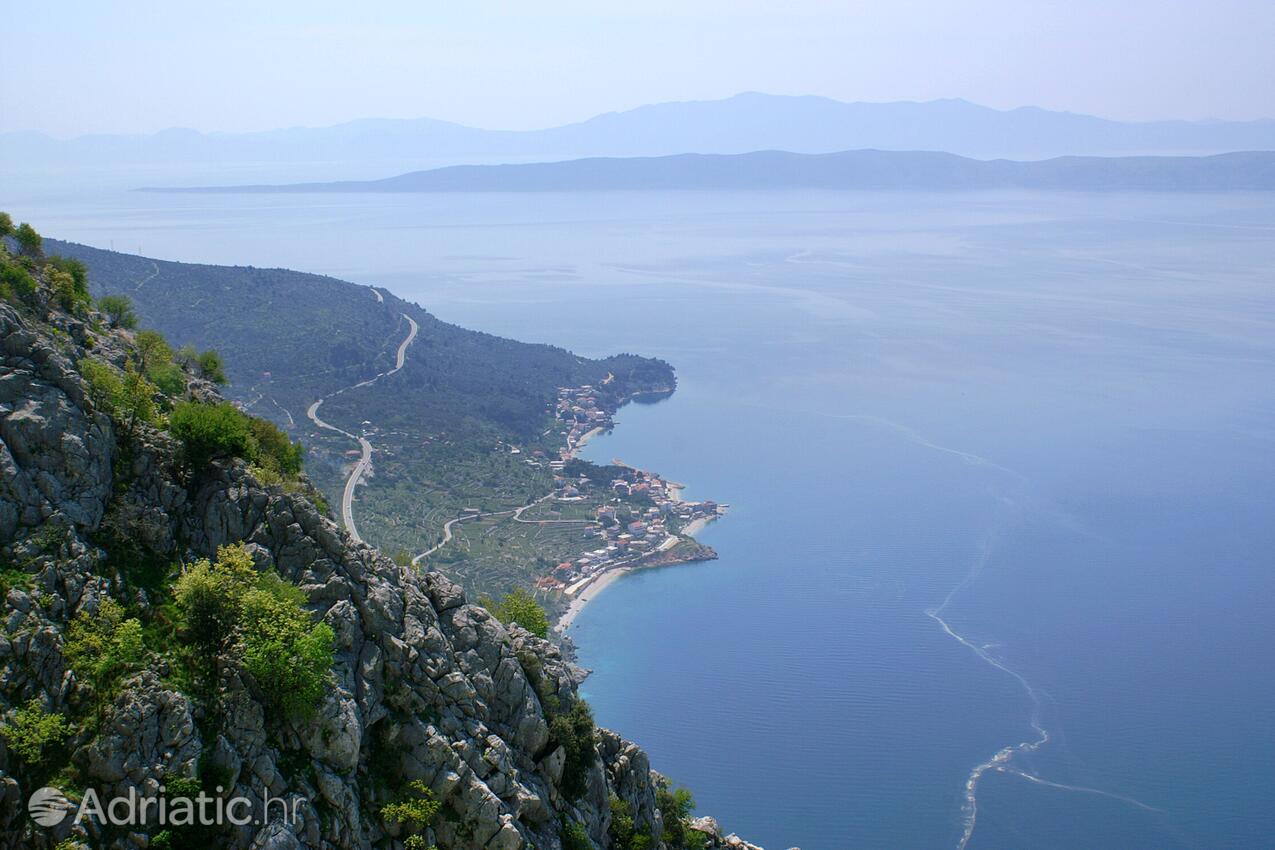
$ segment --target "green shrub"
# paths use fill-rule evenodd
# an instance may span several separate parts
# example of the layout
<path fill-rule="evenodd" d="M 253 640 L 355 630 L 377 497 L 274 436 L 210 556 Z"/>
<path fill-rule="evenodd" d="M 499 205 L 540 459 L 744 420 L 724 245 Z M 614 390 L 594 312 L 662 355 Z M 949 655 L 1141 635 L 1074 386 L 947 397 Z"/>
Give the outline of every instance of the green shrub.
<path fill-rule="evenodd" d="M 14 225 L 9 213 L 0 211 L 0 239 L 12 235 L 14 231 Z M 0 246 L 0 252 L 4 249 Z"/>
<path fill-rule="evenodd" d="M 593 850 L 594 846 L 590 839 L 584 825 L 578 822 L 564 819 L 562 824 L 561 837 L 564 850 Z"/>
<path fill-rule="evenodd" d="M 200 374 L 206 379 L 220 385 L 229 383 L 224 371 L 224 361 L 217 351 L 210 349 L 199 354 L 196 361 Z"/>
<path fill-rule="evenodd" d="M 315 624 L 304 606 L 306 598 L 301 590 L 273 573 L 258 574 L 244 545 L 220 547 L 216 563 L 203 559 L 184 571 L 174 586 L 174 596 L 183 620 L 182 637 L 194 647 L 201 661 L 201 673 L 212 674 L 219 656 L 225 652 L 252 674 L 266 699 L 268 707 L 289 716 L 302 717 L 312 712 L 321 700 L 333 658 L 334 633 L 326 623 Z"/>
<path fill-rule="evenodd" d="M 186 391 L 186 378 L 182 369 L 174 360 L 174 352 L 162 335 L 158 331 L 148 329 L 139 331 L 135 339 L 143 372 L 168 397 L 179 397 Z"/>
<path fill-rule="evenodd" d="M 269 421 L 255 417 L 249 417 L 248 424 L 255 445 L 251 450 L 252 458 L 259 466 L 285 477 L 294 477 L 301 472 L 303 461 L 304 450 L 301 444 L 290 440 L 286 433 Z"/>
<path fill-rule="evenodd" d="M 692 813 L 695 807 L 695 801 L 690 791 L 682 786 L 671 790 L 666 780 L 658 786 L 656 792 L 656 804 L 662 815 L 664 826 L 663 842 L 676 850 L 698 850 L 704 846 L 706 837 L 703 833 L 689 828 Z"/>
<path fill-rule="evenodd" d="M 560 745 L 566 750 L 561 785 L 562 792 L 571 802 L 580 799 L 587 789 L 587 774 L 596 757 L 594 721 L 588 704 L 582 699 L 577 698 L 566 712 L 553 717 L 550 722 L 551 746 L 555 743 Z"/>
<path fill-rule="evenodd" d="M 169 416 L 169 429 L 181 443 L 186 463 L 195 470 L 201 469 L 215 459 L 233 457 L 248 457 L 253 441 L 247 416 L 228 402 L 209 404 L 194 402 L 179 402 Z"/>
<path fill-rule="evenodd" d="M 117 693 L 119 684 L 127 676 L 141 669 L 146 655 L 141 622 L 134 618 L 125 618 L 123 608 L 112 599 L 104 599 L 94 616 L 82 611 L 69 626 L 63 652 L 68 665 L 91 684 L 99 701 L 109 700 Z"/>
<path fill-rule="evenodd" d="M 181 347 L 175 355 L 176 362 L 184 367 L 193 369 L 204 378 L 218 384 L 226 384 L 228 380 L 224 371 L 224 362 L 219 353 L 211 349 L 200 353 L 192 346 L 188 344 Z"/>
<path fill-rule="evenodd" d="M 161 333 L 152 329 L 139 330 L 135 337 L 135 342 L 141 361 L 143 369 L 148 371 L 156 365 L 173 362 L 174 353 L 171 347 Z"/>
<path fill-rule="evenodd" d="M 285 433 L 267 420 L 249 416 L 227 402 L 208 404 L 187 401 L 176 404 L 169 418 L 170 431 L 182 442 L 186 463 L 198 470 L 216 458 L 243 457 L 256 467 L 264 483 L 277 483 L 282 480 L 295 478 L 301 471 L 304 451 L 300 443 L 291 441 Z"/>
<path fill-rule="evenodd" d="M 169 362 L 156 365 L 145 370 L 147 376 L 167 398 L 178 398 L 185 393 L 187 384 L 184 372 L 174 363 Z"/>
<path fill-rule="evenodd" d="M 46 266 L 67 274 L 71 276 L 73 290 L 77 301 L 87 302 L 89 298 L 87 267 L 80 260 L 59 256 L 51 256 L 46 261 Z"/>
<path fill-rule="evenodd" d="M 5 566 L 0 572 L 0 600 L 5 599 L 11 589 L 16 587 L 26 589 L 31 586 L 32 575 L 24 570 L 9 566 Z"/>
<path fill-rule="evenodd" d="M 203 558 L 182 572 L 174 585 L 174 598 L 183 616 L 186 639 L 204 656 L 210 658 L 227 649 L 239 623 L 243 597 L 255 585 L 257 574 L 251 558 L 243 546 L 226 546 L 219 549 L 216 564 Z"/>
<path fill-rule="evenodd" d="M 139 424 L 158 425 L 158 413 L 155 403 L 155 397 L 159 389 L 136 369 L 131 362 L 125 368 L 122 380 L 122 393 L 116 403 L 117 416 L 130 432 Z"/>
<path fill-rule="evenodd" d="M 630 804 L 612 793 L 609 800 L 611 819 L 608 833 L 611 839 L 611 850 L 650 850 L 653 842 L 648 826 L 636 829 Z"/>
<path fill-rule="evenodd" d="M 74 279 L 69 273 L 54 269 L 50 269 L 45 272 L 45 277 L 59 305 L 68 312 L 78 313 L 88 305 L 90 299 L 86 295 L 79 292 L 75 286 Z"/>
<path fill-rule="evenodd" d="M 129 362 L 122 373 L 109 365 L 87 357 L 79 362 L 80 371 L 89 386 L 89 397 L 97 407 L 108 413 L 119 424 L 123 425 L 130 433 L 140 424 L 157 425 L 159 420 L 155 399 L 158 389 Z"/>
<path fill-rule="evenodd" d="M 521 588 L 516 588 L 505 596 L 499 603 L 486 599 L 481 600 L 482 604 L 504 624 L 516 623 L 541 638 L 545 638 L 548 634 L 549 622 L 545 611 L 530 593 Z"/>
<path fill-rule="evenodd" d="M 18 244 L 20 252 L 29 257 L 39 257 L 42 252 L 42 238 L 29 223 L 21 223 L 14 231 L 13 235 Z"/>
<path fill-rule="evenodd" d="M 111 327 L 135 328 L 137 324 L 137 317 L 133 310 L 131 300 L 126 295 L 107 295 L 100 298 L 97 303 L 98 309 L 106 315 Z"/>
<path fill-rule="evenodd" d="M 243 602 L 242 648 L 244 667 L 252 674 L 270 706 L 288 716 L 303 717 L 312 713 L 322 699 L 329 670 L 333 660 L 334 632 L 326 623 L 313 624 L 311 614 L 302 607 L 300 590 L 276 578 L 273 584 L 267 580 L 245 595 Z"/>
<path fill-rule="evenodd" d="M 24 298 L 28 298 L 36 291 L 36 282 L 30 273 L 19 264 L 5 261 L 0 269 L 0 286 L 5 287 L 15 295 Z"/>
<path fill-rule="evenodd" d="M 428 827 L 441 808 L 441 803 L 437 801 L 428 785 L 420 780 L 415 780 L 408 784 L 410 794 L 395 802 L 382 806 L 381 814 L 385 821 L 403 825 L 420 832 Z"/>
<path fill-rule="evenodd" d="M 13 721 L 0 728 L 0 732 L 9 750 L 28 765 L 38 765 L 47 748 L 59 746 L 70 734 L 70 727 L 64 715 L 46 712 L 39 699 L 32 699 L 24 707 L 17 710 Z"/>
<path fill-rule="evenodd" d="M 85 358 L 80 361 L 79 368 L 88 386 L 88 396 L 95 406 L 108 413 L 113 413 L 116 400 L 122 393 L 122 381 L 117 370 L 101 361 Z"/>

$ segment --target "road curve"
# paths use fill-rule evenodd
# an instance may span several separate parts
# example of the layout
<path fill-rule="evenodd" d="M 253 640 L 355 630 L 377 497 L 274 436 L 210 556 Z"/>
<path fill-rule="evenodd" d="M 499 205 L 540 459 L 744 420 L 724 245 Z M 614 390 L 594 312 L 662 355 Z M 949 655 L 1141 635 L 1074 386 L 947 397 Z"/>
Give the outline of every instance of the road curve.
<path fill-rule="evenodd" d="M 547 525 L 560 524 L 579 524 L 598 525 L 597 521 L 587 520 L 532 520 L 522 519 L 523 512 L 553 498 L 556 494 L 550 493 L 528 504 L 515 509 L 509 509 L 498 511 L 463 515 L 447 521 L 443 527 L 443 536 L 439 543 L 412 558 L 411 562 L 412 566 L 419 566 L 422 560 L 445 546 L 452 538 L 452 525 L 466 520 L 483 518 L 510 514 L 513 521 L 525 524 Z"/>
<path fill-rule="evenodd" d="M 343 393 L 347 390 L 370 385 L 381 378 L 395 373 L 401 370 L 405 364 L 407 347 L 414 341 L 419 329 L 417 322 L 409 316 L 402 314 L 409 324 L 409 333 L 396 350 L 396 363 L 394 368 L 382 373 L 378 373 L 375 377 L 338 390 L 314 402 L 307 410 L 307 417 L 320 428 L 332 431 L 357 441 L 361 449 L 361 457 L 356 463 L 345 483 L 342 496 L 341 513 L 343 523 L 353 540 L 357 543 L 364 542 L 357 529 L 353 514 L 353 501 L 355 489 L 363 476 L 371 466 L 372 444 L 362 436 L 344 430 L 320 419 L 317 414 L 318 409 L 326 399 Z"/>

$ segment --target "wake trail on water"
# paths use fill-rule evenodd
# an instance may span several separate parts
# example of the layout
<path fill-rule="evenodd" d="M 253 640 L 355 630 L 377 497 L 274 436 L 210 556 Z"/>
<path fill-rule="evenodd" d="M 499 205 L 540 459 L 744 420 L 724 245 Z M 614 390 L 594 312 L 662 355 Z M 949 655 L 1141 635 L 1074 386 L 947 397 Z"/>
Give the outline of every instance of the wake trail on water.
<path fill-rule="evenodd" d="M 978 812 L 978 786 L 983 777 L 992 770 L 1021 778 L 1042 787 L 1101 796 L 1151 812 L 1162 811 L 1135 799 L 1098 789 L 1055 782 L 1040 777 L 1012 765 L 1015 757 L 1035 753 L 1051 741 L 1051 733 L 1042 720 L 1043 696 L 1025 676 L 991 653 L 992 644 L 980 645 L 956 631 L 943 615 L 958 594 L 976 582 L 989 560 L 1001 525 L 998 520 L 984 537 L 979 555 L 972 569 L 946 596 L 939 606 L 925 611 L 926 615 L 938 623 L 946 634 L 968 649 L 984 662 L 1014 679 L 1023 689 L 1031 703 L 1030 725 L 1034 733 L 1034 738 L 1003 747 L 986 760 L 975 766 L 966 778 L 962 808 L 963 831 L 956 850 L 965 850 L 974 836 Z M 1002 497 L 1002 507 L 1013 506 L 1009 499 Z"/>
<path fill-rule="evenodd" d="M 1133 798 L 1085 786 L 1080 786 L 1054 782 L 1015 768 L 999 767 L 999 772 L 1019 777 L 1035 784 L 1060 790 L 1091 794 L 1114 800 L 1151 812 L 1163 812 L 1163 810 L 1144 803 Z"/>
<path fill-rule="evenodd" d="M 965 464 L 999 474 L 997 509 L 994 520 L 981 542 L 973 567 L 957 585 L 950 590 L 939 605 L 924 612 L 950 637 L 968 649 L 985 663 L 1015 680 L 1027 695 L 1031 704 L 1030 725 L 1035 737 L 1002 748 L 970 771 L 965 782 L 962 808 L 963 830 L 956 850 L 966 850 L 973 836 L 977 820 L 979 783 L 989 770 L 1014 775 L 1041 787 L 1100 796 L 1151 812 L 1162 811 L 1135 799 L 1099 789 L 1050 781 L 1012 765 L 1015 757 L 1036 753 L 1053 739 L 1042 718 L 1045 695 L 1021 673 L 992 653 L 996 643 L 979 644 L 957 631 L 944 616 L 959 594 L 977 582 L 990 558 L 1001 530 L 1007 524 L 1006 515 L 1026 511 L 1055 523 L 1073 533 L 1092 538 L 1097 536 L 1074 516 L 1048 501 L 1033 495 L 1033 489 L 1027 476 L 988 457 L 939 442 L 907 424 L 871 414 L 851 413 L 843 414 L 814 410 L 807 413 L 828 418 L 857 422 L 883 430 L 922 448 L 960 459 Z M 1012 487 L 1017 499 L 1005 495 L 1006 484 Z M 766 405 L 744 402 L 746 406 L 770 408 Z"/>

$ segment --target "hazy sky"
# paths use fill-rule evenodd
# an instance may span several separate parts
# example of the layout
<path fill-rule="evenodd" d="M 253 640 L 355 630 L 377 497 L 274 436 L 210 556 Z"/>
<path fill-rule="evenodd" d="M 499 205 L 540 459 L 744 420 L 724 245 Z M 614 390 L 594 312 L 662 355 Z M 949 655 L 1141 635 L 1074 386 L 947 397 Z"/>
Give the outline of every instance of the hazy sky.
<path fill-rule="evenodd" d="M 0 50 L 0 130 L 37 129 L 56 134 L 151 131 L 178 125 L 204 130 L 245 130 L 334 123 L 361 117 L 432 117 L 492 128 L 540 128 L 656 101 L 717 98 L 748 90 L 875 101 L 959 97 L 1002 108 L 1029 104 L 1127 119 L 1275 117 L 1275 4 L 1266 0 L 904 0 L 821 2 L 817 0 L 665 0 L 620 2 L 380 0 L 373 2 L 310 0 L 219 0 L 212 2 L 104 0 L 4 0 L 3 46 Z"/>

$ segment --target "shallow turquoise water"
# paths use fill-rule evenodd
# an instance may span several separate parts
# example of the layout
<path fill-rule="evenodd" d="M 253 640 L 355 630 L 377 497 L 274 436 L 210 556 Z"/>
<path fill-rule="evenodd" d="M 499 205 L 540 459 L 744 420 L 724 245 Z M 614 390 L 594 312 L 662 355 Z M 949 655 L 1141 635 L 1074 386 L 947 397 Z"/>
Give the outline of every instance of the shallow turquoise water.
<path fill-rule="evenodd" d="M 678 366 L 682 387 L 665 403 L 625 408 L 618 431 L 589 445 L 590 456 L 645 465 L 690 485 L 686 495 L 731 503 L 730 515 L 701 534 L 721 560 L 627 576 L 592 603 L 571 630 L 593 675 L 584 686 L 599 720 L 646 746 L 658 768 L 694 789 L 702 808 L 751 839 L 773 848 L 958 847 L 974 818 L 969 848 L 1265 847 L 1275 833 L 1275 675 L 1271 672 L 1275 473 L 1275 201 L 1261 196 L 905 195 L 703 195 L 675 194 L 563 196 L 116 196 L 9 207 L 53 235 L 176 259 L 291 266 L 385 286 L 467 326 L 566 345 L 588 355 L 626 350 L 663 356 Z M 1006 761 L 980 774 L 972 811 L 964 789 L 972 770 L 1021 743 Z"/>

